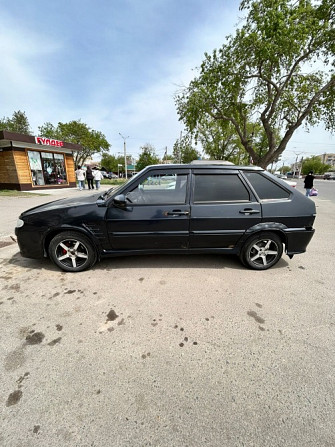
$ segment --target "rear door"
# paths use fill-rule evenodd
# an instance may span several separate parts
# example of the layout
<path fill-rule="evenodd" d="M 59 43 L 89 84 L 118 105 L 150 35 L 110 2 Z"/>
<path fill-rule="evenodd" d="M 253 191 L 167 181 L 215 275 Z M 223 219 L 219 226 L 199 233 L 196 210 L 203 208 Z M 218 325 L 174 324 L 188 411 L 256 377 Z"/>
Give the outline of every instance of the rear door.
<path fill-rule="evenodd" d="M 245 181 L 240 175 L 238 170 L 223 170 L 217 169 L 213 170 L 195 169 L 192 176 L 191 210 L 190 229 L 190 248 L 220 248 L 233 249 L 238 241 L 248 228 L 261 222 L 262 216 L 262 211 L 260 203 L 258 202 Z"/>

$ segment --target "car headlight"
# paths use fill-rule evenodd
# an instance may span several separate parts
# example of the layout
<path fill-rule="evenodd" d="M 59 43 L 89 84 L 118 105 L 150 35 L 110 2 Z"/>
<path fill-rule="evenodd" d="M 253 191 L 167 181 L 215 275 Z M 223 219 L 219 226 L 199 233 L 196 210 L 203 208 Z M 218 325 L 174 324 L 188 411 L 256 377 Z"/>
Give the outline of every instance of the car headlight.
<path fill-rule="evenodd" d="M 19 228 L 23 226 L 24 225 L 24 221 L 20 219 L 18 219 L 16 224 L 16 228 Z"/>

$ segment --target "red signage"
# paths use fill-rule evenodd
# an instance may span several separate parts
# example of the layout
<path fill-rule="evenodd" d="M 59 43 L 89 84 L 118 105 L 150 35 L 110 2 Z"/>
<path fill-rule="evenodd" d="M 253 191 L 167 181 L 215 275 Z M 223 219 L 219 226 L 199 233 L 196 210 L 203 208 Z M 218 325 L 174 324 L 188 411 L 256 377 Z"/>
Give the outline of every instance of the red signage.
<path fill-rule="evenodd" d="M 57 140 L 44 137 L 35 137 L 35 140 L 37 144 L 53 146 L 60 147 L 61 147 L 65 144 L 61 141 L 59 141 Z"/>

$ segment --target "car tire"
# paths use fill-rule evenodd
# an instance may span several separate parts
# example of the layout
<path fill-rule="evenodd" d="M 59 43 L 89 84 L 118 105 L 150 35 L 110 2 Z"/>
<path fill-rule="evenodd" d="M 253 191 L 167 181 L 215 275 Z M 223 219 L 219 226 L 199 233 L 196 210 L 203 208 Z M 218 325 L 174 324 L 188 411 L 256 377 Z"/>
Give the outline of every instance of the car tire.
<path fill-rule="evenodd" d="M 283 245 L 280 237 L 273 233 L 265 232 L 264 233 L 260 233 L 248 239 L 243 246 L 240 256 L 241 262 L 246 266 L 255 270 L 265 270 L 270 268 L 276 264 L 282 256 L 283 250 Z"/>
<path fill-rule="evenodd" d="M 97 254 L 95 248 L 86 236 L 76 232 L 72 232 L 63 232 L 58 234 L 51 240 L 48 251 L 50 258 L 55 264 L 63 270 L 69 272 L 80 272 L 91 268 L 95 263 L 97 259 Z"/>

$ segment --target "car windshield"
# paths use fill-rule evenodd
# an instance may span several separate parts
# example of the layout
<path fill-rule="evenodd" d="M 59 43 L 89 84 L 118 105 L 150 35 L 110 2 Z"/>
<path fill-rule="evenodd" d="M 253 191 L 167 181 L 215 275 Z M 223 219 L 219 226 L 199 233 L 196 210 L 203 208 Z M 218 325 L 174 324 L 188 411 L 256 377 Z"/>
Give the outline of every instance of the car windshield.
<path fill-rule="evenodd" d="M 104 199 L 108 199 L 111 195 L 116 193 L 122 187 L 127 184 L 132 180 L 135 178 L 133 177 L 131 177 L 124 183 L 119 184 L 114 186 L 105 192 L 101 197 Z"/>

